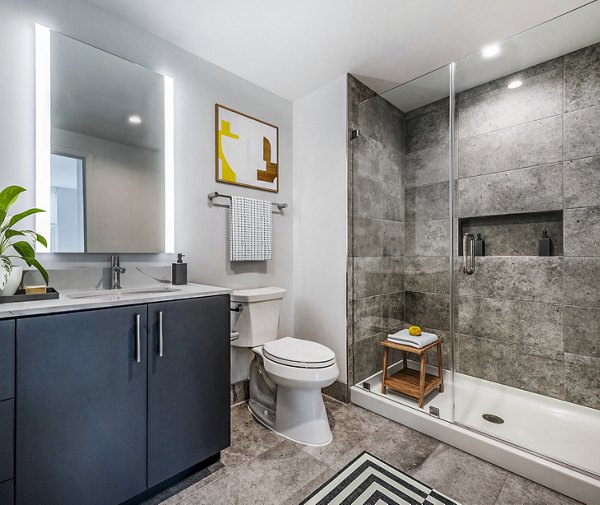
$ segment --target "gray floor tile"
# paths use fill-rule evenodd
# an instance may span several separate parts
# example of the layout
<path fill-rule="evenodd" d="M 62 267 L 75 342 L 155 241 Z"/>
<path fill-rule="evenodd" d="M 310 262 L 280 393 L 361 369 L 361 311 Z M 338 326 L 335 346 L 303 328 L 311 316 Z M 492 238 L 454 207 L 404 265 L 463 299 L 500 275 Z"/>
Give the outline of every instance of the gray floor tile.
<path fill-rule="evenodd" d="M 495 504 L 496 505 L 516 505 L 520 504 L 535 505 L 576 505 L 578 502 L 516 475 L 510 474 L 505 483 Z"/>

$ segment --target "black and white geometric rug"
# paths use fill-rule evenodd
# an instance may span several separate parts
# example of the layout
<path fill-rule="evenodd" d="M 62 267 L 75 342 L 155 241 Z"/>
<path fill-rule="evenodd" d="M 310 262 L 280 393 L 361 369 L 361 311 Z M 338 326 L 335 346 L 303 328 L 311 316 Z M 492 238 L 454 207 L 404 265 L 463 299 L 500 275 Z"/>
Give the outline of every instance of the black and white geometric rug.
<path fill-rule="evenodd" d="M 447 497 L 408 475 L 400 471 L 366 452 L 365 451 L 301 503 L 301 505 L 430 505 L 460 505 L 459 503 Z"/>

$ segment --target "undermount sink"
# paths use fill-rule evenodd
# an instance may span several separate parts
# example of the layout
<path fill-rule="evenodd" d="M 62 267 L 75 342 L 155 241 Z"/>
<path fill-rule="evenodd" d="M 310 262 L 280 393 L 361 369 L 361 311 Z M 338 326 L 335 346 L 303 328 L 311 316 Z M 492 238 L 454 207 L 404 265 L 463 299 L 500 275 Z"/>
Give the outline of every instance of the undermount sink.
<path fill-rule="evenodd" d="M 125 289 L 103 290 L 88 292 L 68 294 L 67 297 L 73 299 L 86 299 L 90 298 L 105 299 L 117 299 L 123 296 L 131 295 L 146 294 L 168 293 L 181 291 L 181 289 L 167 286 L 160 286 L 158 287 L 134 288 Z"/>

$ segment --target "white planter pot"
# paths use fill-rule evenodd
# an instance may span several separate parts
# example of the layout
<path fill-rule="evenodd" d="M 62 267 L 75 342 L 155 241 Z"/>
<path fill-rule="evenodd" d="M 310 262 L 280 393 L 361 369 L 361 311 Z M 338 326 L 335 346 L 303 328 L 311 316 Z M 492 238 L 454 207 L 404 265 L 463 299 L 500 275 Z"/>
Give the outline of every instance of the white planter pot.
<path fill-rule="evenodd" d="M 4 288 L 5 289 L 0 290 L 0 296 L 10 296 L 14 295 L 20 285 L 23 273 L 23 268 L 19 266 L 14 266 L 8 278 L 7 283 Z"/>

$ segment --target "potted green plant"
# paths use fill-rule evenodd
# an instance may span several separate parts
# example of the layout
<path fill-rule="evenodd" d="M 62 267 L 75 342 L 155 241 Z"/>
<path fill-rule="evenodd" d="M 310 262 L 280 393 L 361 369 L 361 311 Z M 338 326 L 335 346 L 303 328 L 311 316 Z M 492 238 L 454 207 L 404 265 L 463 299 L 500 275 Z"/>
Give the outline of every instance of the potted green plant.
<path fill-rule="evenodd" d="M 16 201 L 25 188 L 18 186 L 9 186 L 0 192 L 0 296 L 9 296 L 15 293 L 21 281 L 22 273 L 22 267 L 13 264 L 14 259 L 21 259 L 29 266 L 37 269 L 44 279 L 45 283 L 48 284 L 48 274 L 35 257 L 35 251 L 34 246 L 36 241 L 47 247 L 47 242 L 45 238 L 32 230 L 19 230 L 14 228 L 16 224 L 25 218 L 35 213 L 44 212 L 42 209 L 32 208 L 13 215 L 8 215 L 8 210 Z"/>

